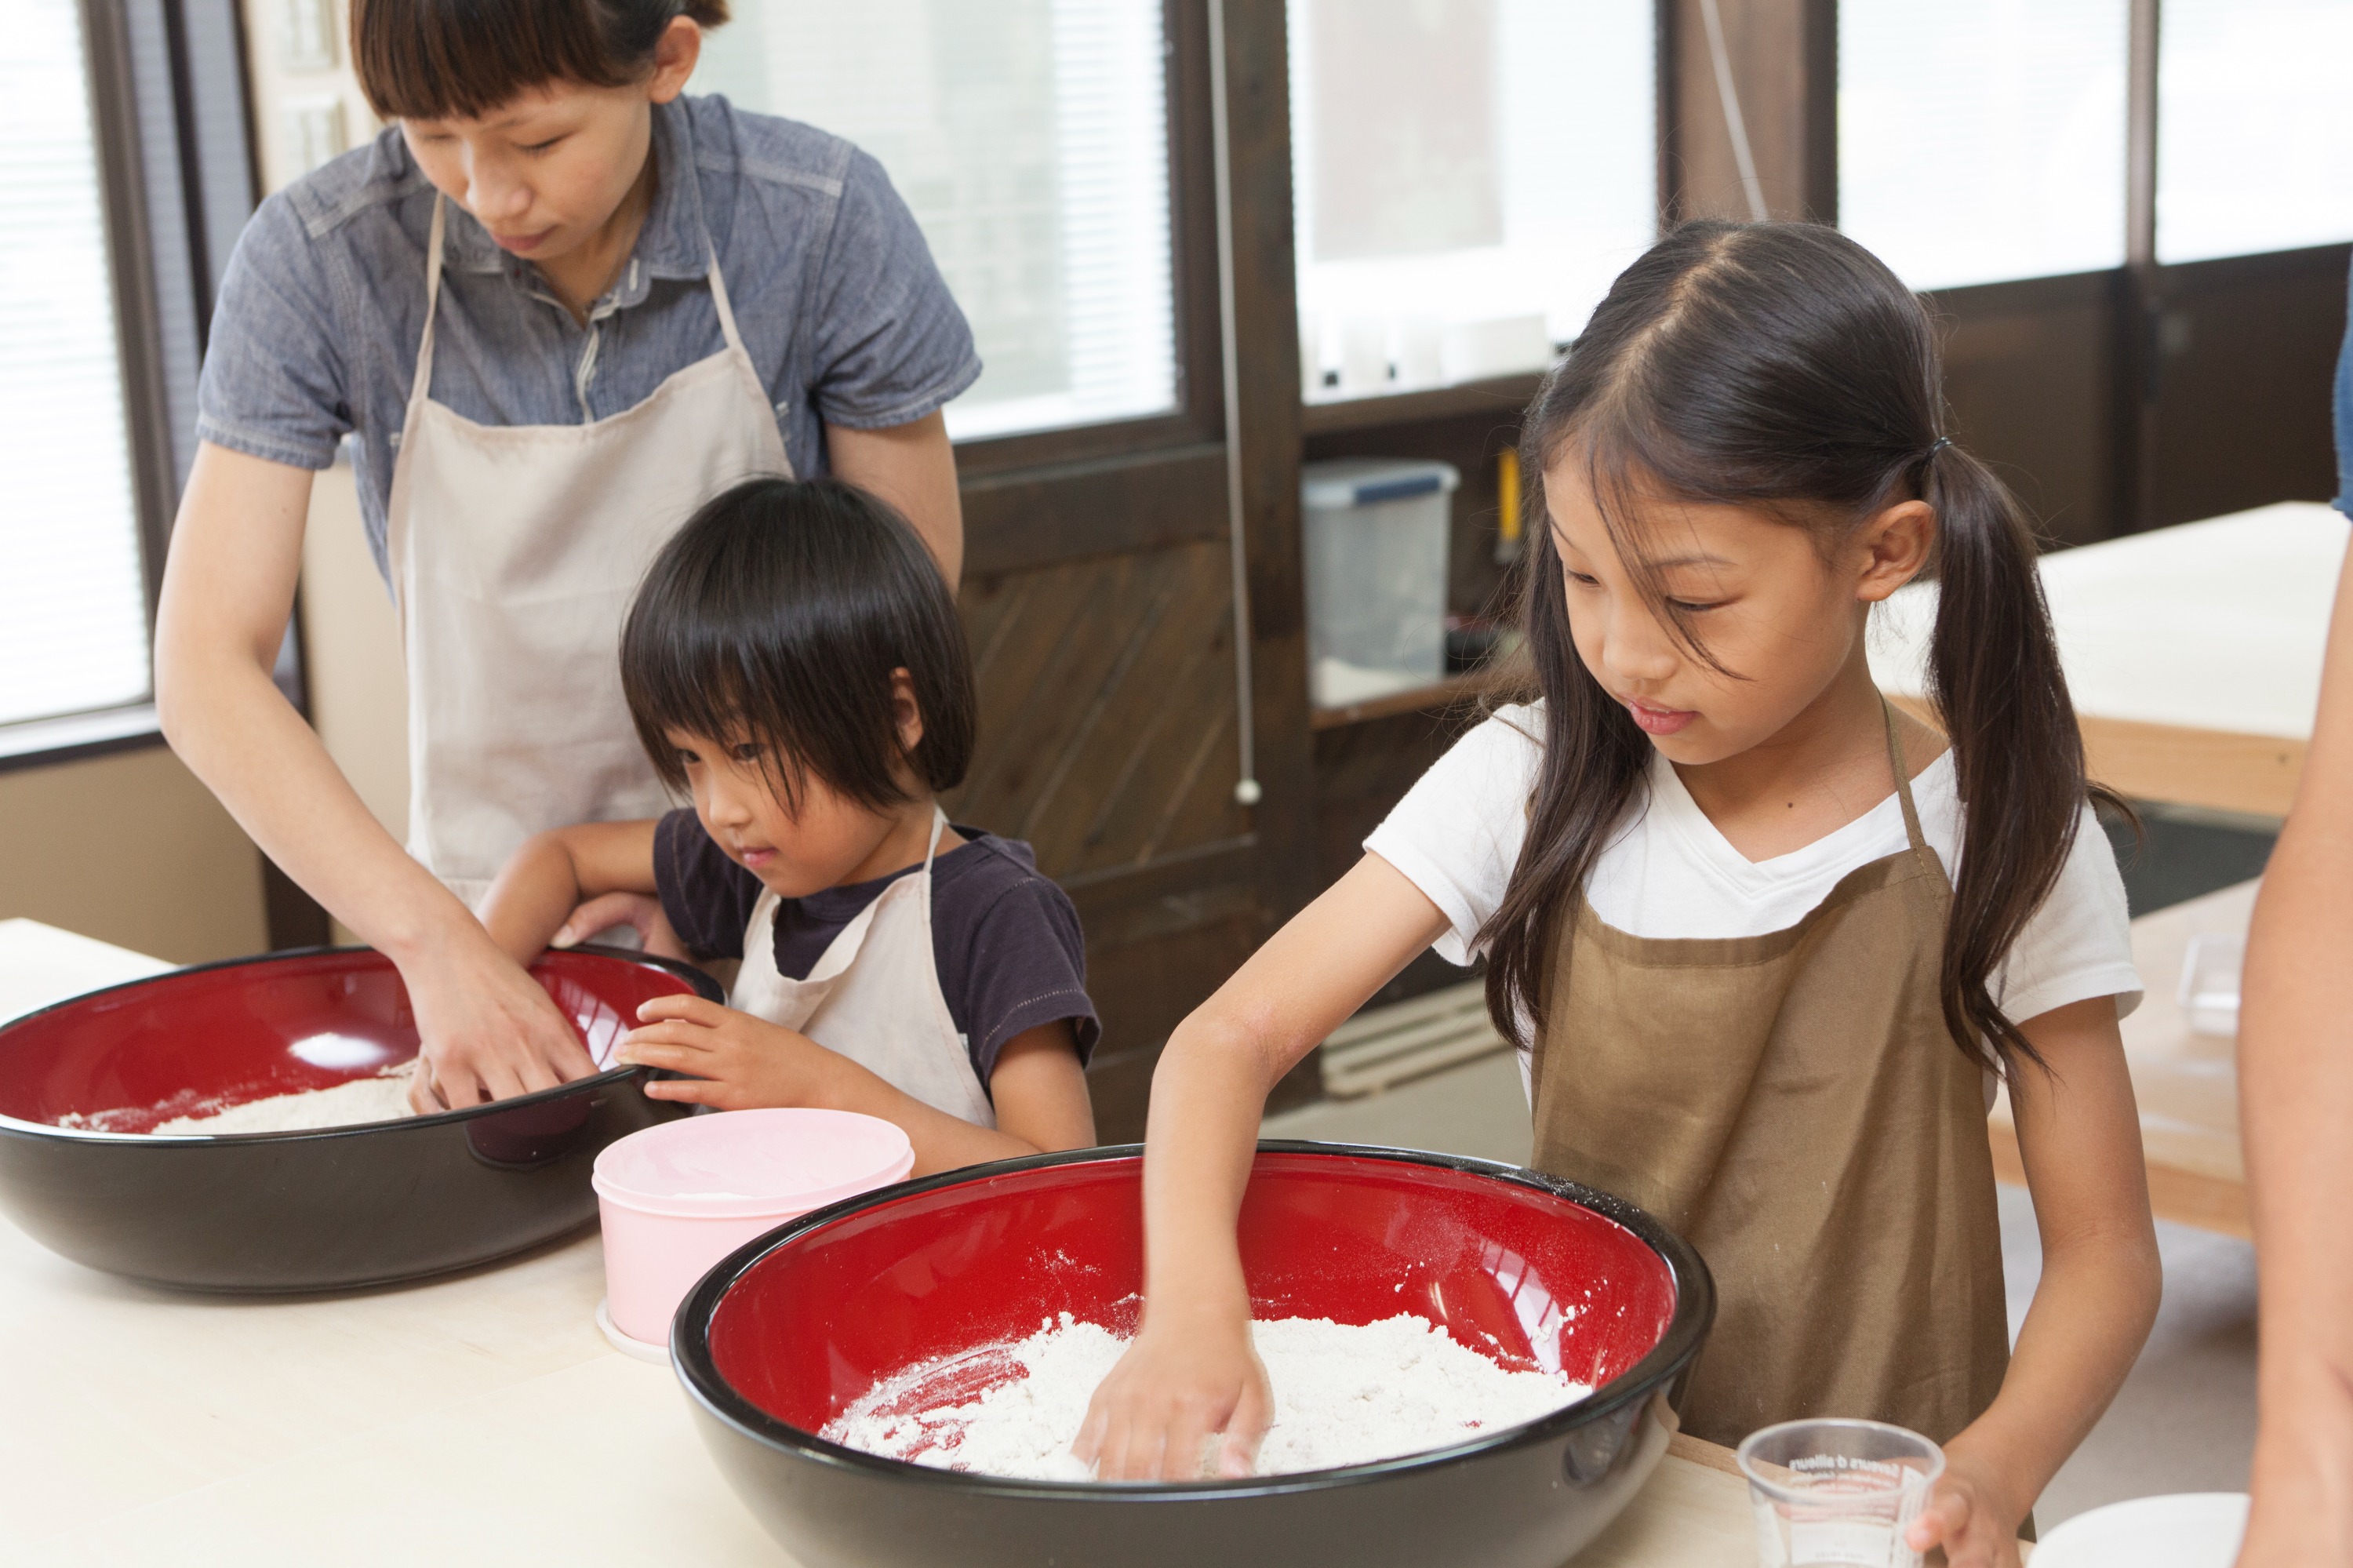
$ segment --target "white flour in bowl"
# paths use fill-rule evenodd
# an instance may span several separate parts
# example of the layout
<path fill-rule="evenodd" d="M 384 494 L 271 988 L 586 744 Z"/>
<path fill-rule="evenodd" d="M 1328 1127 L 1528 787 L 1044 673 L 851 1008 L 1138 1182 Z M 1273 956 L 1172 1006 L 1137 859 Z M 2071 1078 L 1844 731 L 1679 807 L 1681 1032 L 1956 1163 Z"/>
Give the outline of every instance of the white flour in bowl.
<path fill-rule="evenodd" d="M 414 1060 L 391 1065 L 375 1075 L 353 1080 L 326 1088 L 279 1095 L 204 1113 L 177 1117 L 153 1127 L 153 1133 L 219 1135 L 322 1128 L 406 1118 L 412 1114 L 407 1097 Z"/>
<path fill-rule="evenodd" d="M 1542 1372 L 1513 1372 L 1460 1343 L 1422 1318 L 1404 1314 L 1374 1324 L 1353 1327 L 1321 1319 L 1265 1319 L 1252 1324 L 1253 1342 L 1268 1372 L 1275 1405 L 1274 1419 L 1257 1458 L 1259 1475 L 1285 1474 L 1371 1462 L 1445 1446 L 1480 1433 L 1535 1420 L 1590 1393 L 1589 1387 Z M 1096 1388 L 1126 1348 L 1126 1340 L 1066 1314 L 1018 1342 L 911 1369 L 877 1385 L 824 1429 L 822 1436 L 843 1446 L 932 1467 L 1020 1478 L 1090 1481 L 1093 1474 L 1070 1453 Z M 972 1377 L 955 1375 L 977 1359 L 991 1374 L 976 1395 Z M 927 1387 L 950 1395 L 944 1403 L 925 1404 Z"/>

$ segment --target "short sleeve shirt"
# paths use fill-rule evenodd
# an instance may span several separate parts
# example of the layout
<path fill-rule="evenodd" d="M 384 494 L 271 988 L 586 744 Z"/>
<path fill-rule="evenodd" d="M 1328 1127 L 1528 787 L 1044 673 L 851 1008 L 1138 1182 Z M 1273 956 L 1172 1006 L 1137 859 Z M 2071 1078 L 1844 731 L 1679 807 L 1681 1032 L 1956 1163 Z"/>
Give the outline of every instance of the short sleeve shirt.
<path fill-rule="evenodd" d="M 1892 795 L 1862 816 L 1798 851 L 1758 863 L 1747 860 L 1714 827 L 1662 756 L 1655 753 L 1641 800 L 1596 860 L 1584 892 L 1597 917 L 1618 929 L 1645 938 L 1729 938 L 1767 934 L 1796 925 L 1853 869 L 1906 848 L 1900 802 Z M 1542 758 L 1543 711 L 1532 705 L 1504 709 L 1467 733 L 1430 768 L 1365 843 L 1428 895 L 1449 921 L 1433 948 L 1451 962 L 1467 965 L 1480 953 L 1479 932 L 1500 905 L 1525 837 L 1527 807 Z M 2050 895 L 2021 931 L 1989 984 L 1994 1001 L 2016 1022 L 2094 997 L 2115 997 L 2120 1017 L 2139 1004 L 2143 989 L 2132 959 L 2128 906 L 2112 849 L 2086 805 L 2067 859 Z M 1948 750 L 1911 782 L 1924 837 L 1951 875 L 1958 863 L 1963 821 L 1952 755 Z"/>
<path fill-rule="evenodd" d="M 769 397 L 796 474 L 827 472 L 824 424 L 871 429 L 907 423 L 942 408 L 981 373 L 970 332 L 908 210 L 877 162 L 840 138 L 794 122 L 737 111 L 722 97 L 682 97 L 652 111 L 656 192 L 637 243 L 612 286 L 579 324 L 527 261 L 503 252 L 469 213 L 448 203 L 432 397 L 466 419 L 494 426 L 585 424 L 634 408 L 671 375 L 725 346 L 707 275 L 714 252 L 742 338 Z M 244 453 L 305 469 L 325 468 L 350 435 L 367 535 L 381 571 L 393 468 L 425 323 L 427 250 L 436 196 L 396 126 L 269 197 L 246 226 L 227 270 L 212 324 L 199 392 L 199 438 Z"/>
<path fill-rule="evenodd" d="M 1071 1022 L 1082 1064 L 1100 1037 L 1099 1021 L 1084 986 L 1084 942 L 1076 910 L 1061 888 L 1038 872 L 1029 845 L 959 825 L 965 842 L 938 855 L 932 867 L 934 959 L 941 991 L 985 1088 L 1004 1044 L 1028 1030 L 1061 1020 Z M 741 959 L 754 906 L 765 890 L 757 875 L 728 857 L 689 809 L 663 816 L 655 829 L 656 882 L 665 915 L 689 950 L 704 959 Z M 805 979 L 835 938 L 894 880 L 921 871 L 920 864 L 886 876 L 779 902 L 775 920 L 775 959 L 780 974 Z"/>

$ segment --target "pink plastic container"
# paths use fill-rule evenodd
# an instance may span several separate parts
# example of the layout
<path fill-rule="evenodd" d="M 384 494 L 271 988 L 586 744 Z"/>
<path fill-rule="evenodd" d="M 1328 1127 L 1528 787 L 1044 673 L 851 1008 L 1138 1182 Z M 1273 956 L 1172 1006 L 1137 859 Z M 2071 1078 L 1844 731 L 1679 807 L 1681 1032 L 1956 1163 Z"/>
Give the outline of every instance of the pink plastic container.
<path fill-rule="evenodd" d="M 612 1143 L 596 1158 L 592 1182 L 599 1200 L 607 1286 L 607 1309 L 613 1330 L 641 1347 L 665 1348 L 676 1305 L 704 1273 L 739 1245 L 797 1216 L 907 1177 L 914 1160 L 907 1135 L 893 1123 L 855 1113 L 804 1108 L 768 1108 L 690 1117 L 641 1130 Z"/>

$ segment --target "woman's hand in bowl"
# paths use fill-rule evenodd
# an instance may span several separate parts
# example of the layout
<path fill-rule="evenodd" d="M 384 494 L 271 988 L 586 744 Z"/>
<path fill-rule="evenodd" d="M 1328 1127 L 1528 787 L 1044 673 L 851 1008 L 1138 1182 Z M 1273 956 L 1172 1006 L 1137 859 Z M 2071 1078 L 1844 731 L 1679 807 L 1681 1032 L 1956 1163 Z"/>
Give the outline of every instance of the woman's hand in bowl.
<path fill-rule="evenodd" d="M 409 1099 L 421 1115 L 526 1094 L 593 1075 L 598 1070 L 575 1028 L 536 980 L 486 938 L 478 938 L 403 971 L 421 1036 L 418 1069 L 412 1079 Z"/>

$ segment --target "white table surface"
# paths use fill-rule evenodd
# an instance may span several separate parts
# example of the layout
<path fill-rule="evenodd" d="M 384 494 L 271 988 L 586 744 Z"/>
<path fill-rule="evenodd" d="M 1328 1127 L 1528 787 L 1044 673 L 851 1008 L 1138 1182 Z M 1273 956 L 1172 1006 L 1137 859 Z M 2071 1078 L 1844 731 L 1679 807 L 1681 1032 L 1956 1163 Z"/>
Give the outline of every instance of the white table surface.
<path fill-rule="evenodd" d="M 167 962 L 26 918 L 0 919 L 0 1023 L 89 991 L 166 971 L 174 967 Z"/>
<path fill-rule="evenodd" d="M 601 1244 L 592 1233 L 511 1261 L 417 1285 L 307 1298 L 230 1298 L 171 1291 L 117 1279 L 58 1257 L 0 1219 L 0 1563 L 29 1565 L 412 1565 L 420 1563 L 724 1568 L 791 1564 L 737 1500 L 702 1447 L 672 1372 L 613 1351 L 592 1321 L 603 1288 Z M 1755 1550 L 1744 1482 L 1727 1470 L 1729 1454 L 1682 1440 L 1624 1517 L 1577 1561 L 1579 1568 L 1750 1568 Z M 77 956 L 76 980 L 95 987 L 169 966 L 131 954 L 16 921 L 0 924 L 0 977 L 22 974 L 59 952 Z"/>
<path fill-rule="evenodd" d="M 2298 740 L 2308 739 L 2316 706 L 2328 620 L 2348 537 L 2347 516 L 2320 503 L 2290 502 L 2052 553 L 2042 558 L 2042 572 L 2069 685 L 2079 714 L 2110 719 Z M 1871 652 L 1874 678 L 1891 694 L 1918 697 L 1936 588 L 1923 584 L 1902 589 L 1874 619 Z"/>

